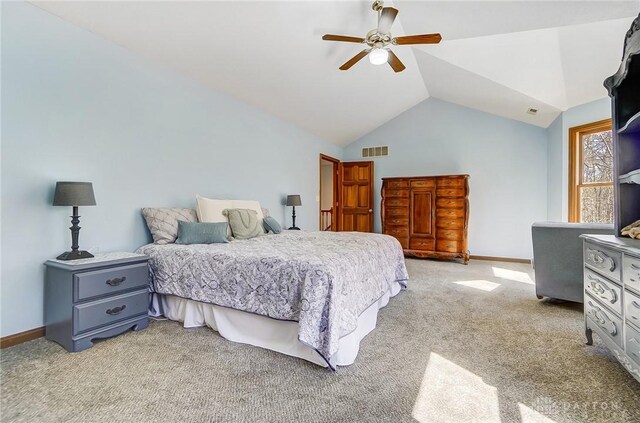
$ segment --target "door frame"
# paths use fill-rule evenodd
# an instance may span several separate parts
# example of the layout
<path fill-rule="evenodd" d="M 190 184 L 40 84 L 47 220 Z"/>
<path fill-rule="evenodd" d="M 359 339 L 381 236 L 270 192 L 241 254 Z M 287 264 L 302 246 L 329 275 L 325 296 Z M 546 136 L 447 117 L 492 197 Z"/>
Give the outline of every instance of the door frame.
<path fill-rule="evenodd" d="M 319 156 L 319 198 L 320 200 L 318 204 L 319 213 L 318 220 L 319 230 L 323 232 L 322 223 L 322 195 L 323 191 L 322 176 L 322 160 L 332 162 L 333 182 L 333 197 L 332 208 L 333 210 L 331 216 L 332 231 L 338 231 L 338 204 L 339 168 L 340 160 L 330 156 L 320 153 Z"/>

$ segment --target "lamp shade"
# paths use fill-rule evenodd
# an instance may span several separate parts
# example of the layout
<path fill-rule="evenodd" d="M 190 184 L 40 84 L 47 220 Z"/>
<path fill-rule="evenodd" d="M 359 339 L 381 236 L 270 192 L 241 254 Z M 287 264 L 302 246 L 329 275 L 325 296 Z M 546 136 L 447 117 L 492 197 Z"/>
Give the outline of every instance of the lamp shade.
<path fill-rule="evenodd" d="M 55 192 L 53 203 L 54 206 L 92 206 L 96 205 L 96 202 L 91 182 L 57 182 Z"/>
<path fill-rule="evenodd" d="M 300 206 L 302 205 L 301 200 L 301 196 L 299 195 L 288 195 L 286 205 L 289 206 Z"/>

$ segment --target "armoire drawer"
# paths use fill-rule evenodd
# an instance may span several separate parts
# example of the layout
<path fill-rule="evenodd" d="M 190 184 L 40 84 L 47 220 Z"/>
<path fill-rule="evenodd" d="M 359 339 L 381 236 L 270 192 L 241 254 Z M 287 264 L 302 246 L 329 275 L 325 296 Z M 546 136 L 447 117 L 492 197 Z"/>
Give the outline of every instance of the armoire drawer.
<path fill-rule="evenodd" d="M 405 217 L 389 217 L 385 219 L 385 225 L 394 226 L 407 226 L 409 222 L 409 219 Z"/>
<path fill-rule="evenodd" d="M 436 224 L 437 228 L 454 229 L 460 229 L 464 227 L 464 219 L 454 219 L 440 218 L 442 219 L 437 219 Z"/>
<path fill-rule="evenodd" d="M 384 203 L 385 207 L 408 207 L 409 205 L 409 199 L 407 198 L 385 198 Z"/>
<path fill-rule="evenodd" d="M 465 179 L 461 178 L 437 178 L 437 186 L 440 187 L 464 187 L 465 181 Z"/>
<path fill-rule="evenodd" d="M 614 313 L 608 310 L 591 297 L 586 296 L 584 305 L 585 313 L 590 320 L 595 324 L 614 342 L 621 347 L 623 347 L 622 336 L 622 332 L 623 328 L 621 319 L 617 317 Z"/>
<path fill-rule="evenodd" d="M 409 242 L 410 249 L 421 250 L 426 250 L 430 251 L 434 249 L 435 240 L 431 239 L 413 238 L 411 238 Z"/>
<path fill-rule="evenodd" d="M 440 240 L 455 240 L 453 241 L 461 240 L 464 238 L 464 234 L 462 230 L 454 229 L 437 229 L 436 234 L 436 238 Z"/>
<path fill-rule="evenodd" d="M 409 186 L 409 181 L 403 180 L 401 181 L 387 181 L 385 184 L 385 188 L 393 189 L 402 188 L 408 188 Z"/>
<path fill-rule="evenodd" d="M 464 197 L 465 195 L 465 189 L 463 188 L 438 188 L 436 191 L 437 196 L 440 197 Z"/>
<path fill-rule="evenodd" d="M 633 257 L 625 254 L 623 258 L 623 276 L 625 287 L 629 287 L 635 290 L 640 293 L 640 258 Z"/>
<path fill-rule="evenodd" d="M 622 289 L 617 285 L 609 281 L 605 278 L 585 268 L 584 275 L 584 287 L 586 292 L 593 297 L 599 300 L 603 304 L 618 314 L 618 315 L 622 315 Z"/>
<path fill-rule="evenodd" d="M 461 218 L 465 216 L 465 210 L 462 208 L 437 208 L 436 212 L 436 216 L 438 217 L 451 218 Z"/>
<path fill-rule="evenodd" d="M 629 291 L 624 291 L 624 305 L 625 317 L 629 323 L 630 322 L 634 324 L 640 329 L 640 297 L 634 294 Z"/>
<path fill-rule="evenodd" d="M 466 202 L 465 199 L 447 198 L 437 198 L 436 201 L 436 206 L 439 208 L 462 208 L 464 207 Z"/>
<path fill-rule="evenodd" d="M 584 258 L 585 262 L 590 268 L 603 275 L 615 281 L 621 281 L 620 274 L 621 261 L 622 257 L 620 252 L 610 250 L 588 242 L 586 242 L 584 246 Z"/>
<path fill-rule="evenodd" d="M 461 252 L 462 250 L 462 241 L 442 240 L 438 240 L 436 244 L 436 249 L 437 251 L 448 252 Z"/>
<path fill-rule="evenodd" d="M 385 226 L 384 231 L 385 234 L 391 235 L 397 237 L 408 237 L 408 228 L 406 227 L 394 226 Z"/>
<path fill-rule="evenodd" d="M 411 183 L 411 187 L 414 188 L 420 188 L 435 187 L 436 183 L 435 179 L 425 179 L 423 180 L 412 180 Z"/>
<path fill-rule="evenodd" d="M 409 213 L 409 209 L 406 207 L 385 207 L 385 221 L 387 218 L 394 217 L 406 217 L 408 220 Z"/>
<path fill-rule="evenodd" d="M 407 189 L 389 189 L 385 190 L 385 197 L 393 197 L 408 198 L 409 196 L 409 190 Z"/>

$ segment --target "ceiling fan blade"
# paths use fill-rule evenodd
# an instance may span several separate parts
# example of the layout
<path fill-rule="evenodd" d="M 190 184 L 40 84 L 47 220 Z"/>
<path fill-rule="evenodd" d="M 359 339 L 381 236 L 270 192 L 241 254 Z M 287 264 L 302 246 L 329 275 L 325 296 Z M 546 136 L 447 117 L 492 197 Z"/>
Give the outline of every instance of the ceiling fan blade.
<path fill-rule="evenodd" d="M 407 36 L 397 37 L 392 40 L 393 43 L 398 45 L 421 44 L 436 44 L 440 42 L 442 38 L 439 33 L 430 34 L 412 35 Z"/>
<path fill-rule="evenodd" d="M 389 64 L 396 73 L 401 72 L 406 68 L 405 66 L 395 54 L 390 50 L 388 50 L 388 62 Z"/>
<path fill-rule="evenodd" d="M 397 9 L 390 7 L 386 7 L 381 10 L 378 25 L 378 32 L 385 34 L 389 32 L 394 21 L 398 13 Z"/>
<path fill-rule="evenodd" d="M 325 34 L 322 38 L 323 40 L 347 42 L 360 43 L 364 42 L 365 40 L 364 38 L 348 36 L 338 35 L 329 34 Z"/>
<path fill-rule="evenodd" d="M 347 70 L 363 58 L 368 55 L 371 50 L 372 49 L 366 49 L 362 51 L 345 63 L 338 69 L 342 70 Z"/>

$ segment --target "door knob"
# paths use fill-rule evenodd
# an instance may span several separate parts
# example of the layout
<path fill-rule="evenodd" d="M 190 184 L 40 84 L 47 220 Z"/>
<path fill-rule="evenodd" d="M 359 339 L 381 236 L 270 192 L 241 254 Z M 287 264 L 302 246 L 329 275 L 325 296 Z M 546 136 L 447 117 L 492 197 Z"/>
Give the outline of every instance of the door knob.
<path fill-rule="evenodd" d="M 369 213 L 372 213 L 374 211 L 371 209 L 369 209 Z"/>

